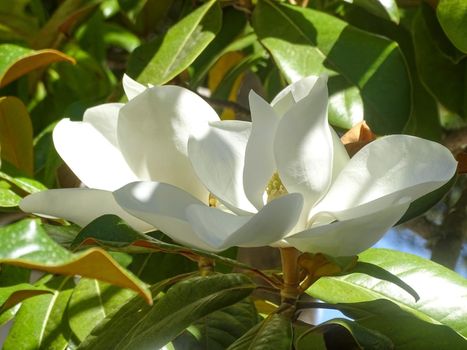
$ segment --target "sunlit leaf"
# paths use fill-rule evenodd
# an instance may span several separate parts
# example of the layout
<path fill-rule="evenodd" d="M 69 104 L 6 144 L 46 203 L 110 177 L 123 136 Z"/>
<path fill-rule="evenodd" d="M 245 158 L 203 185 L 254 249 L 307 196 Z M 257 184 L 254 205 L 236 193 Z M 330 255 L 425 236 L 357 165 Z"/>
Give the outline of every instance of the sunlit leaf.
<path fill-rule="evenodd" d="M 353 274 L 341 277 L 332 277 L 322 278 L 307 291 L 312 296 L 331 303 L 350 303 L 368 301 L 384 298 L 391 301 L 405 310 L 428 322 L 435 324 L 445 324 L 464 336 L 467 336 L 467 300 L 467 280 L 454 272 L 433 262 L 414 255 L 385 249 L 370 249 L 359 255 L 359 260 L 377 265 L 402 279 L 406 283 L 414 288 L 421 298 L 417 302 L 407 293 L 392 283 L 382 281 L 365 275 Z"/>
<path fill-rule="evenodd" d="M 172 79 L 188 67 L 201 53 L 208 44 L 213 40 L 221 25 L 221 13 L 218 1 L 211 0 L 196 9 L 170 28 L 165 35 L 143 45 L 137 48 L 130 58 L 128 66 L 128 74 L 137 79 L 140 83 L 162 84 Z"/>
<path fill-rule="evenodd" d="M 361 7 L 368 11 L 376 16 L 386 19 L 392 20 L 393 22 L 398 23 L 400 18 L 397 4 L 395 0 L 343 0 L 345 1 Z"/>
<path fill-rule="evenodd" d="M 52 291 L 46 288 L 25 283 L 21 283 L 12 286 L 6 287 L 0 287 L 0 313 L 6 310 L 28 298 L 41 294 L 52 293 Z"/>
<path fill-rule="evenodd" d="M 56 274 L 73 275 L 97 279 L 126 288 L 131 289 L 141 294 L 146 300 L 150 301 L 150 294 L 146 286 L 133 275 L 120 266 L 103 250 L 96 248 L 89 249 L 81 253 L 73 254 L 57 244 L 48 236 L 38 220 L 27 219 L 17 223 L 0 228 L 0 263 L 4 263 L 48 272 Z"/>
<path fill-rule="evenodd" d="M 437 11 L 437 16 L 442 27 L 448 37 L 457 48 L 467 54 L 467 2 L 464 0 L 440 0 L 436 9 Z"/>
<path fill-rule="evenodd" d="M 0 44 L 0 87 L 4 86 L 24 75 L 32 71 L 46 66 L 54 62 L 65 61 L 71 63 L 75 63 L 75 59 L 59 51 L 53 49 L 33 50 L 13 44 Z"/>
<path fill-rule="evenodd" d="M 282 4 L 266 0 L 259 0 L 253 15 L 253 25 L 260 40 L 271 53 L 276 63 L 290 82 L 295 81 L 308 75 L 329 72 L 333 75 L 337 72 L 345 78 L 348 85 L 358 87 L 362 98 L 365 112 L 364 118 L 376 134 L 400 133 L 409 117 L 411 108 L 411 87 L 405 60 L 401 53 L 397 43 L 351 26 L 337 18 L 315 10 Z"/>

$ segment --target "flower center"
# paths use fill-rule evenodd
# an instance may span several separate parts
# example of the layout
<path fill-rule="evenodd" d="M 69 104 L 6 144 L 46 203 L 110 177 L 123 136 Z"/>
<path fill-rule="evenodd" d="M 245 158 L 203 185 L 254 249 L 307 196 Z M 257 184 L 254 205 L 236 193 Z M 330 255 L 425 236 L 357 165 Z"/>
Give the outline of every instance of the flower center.
<path fill-rule="evenodd" d="M 280 178 L 278 173 L 274 172 L 266 187 L 267 203 L 288 193 Z"/>
<path fill-rule="evenodd" d="M 218 204 L 218 200 L 217 199 L 213 194 L 209 193 L 209 196 L 208 201 L 209 207 L 217 207 Z"/>

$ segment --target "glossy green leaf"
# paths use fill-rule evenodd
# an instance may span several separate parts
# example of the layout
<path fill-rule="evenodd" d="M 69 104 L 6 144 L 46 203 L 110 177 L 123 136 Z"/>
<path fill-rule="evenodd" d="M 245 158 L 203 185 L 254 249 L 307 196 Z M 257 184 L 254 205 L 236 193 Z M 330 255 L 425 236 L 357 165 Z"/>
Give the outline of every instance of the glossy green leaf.
<path fill-rule="evenodd" d="M 405 62 L 397 43 L 358 29 L 332 16 L 310 9 L 276 3 L 269 0 L 260 0 L 253 14 L 253 23 L 256 33 L 263 44 L 271 53 L 277 64 L 289 81 L 295 81 L 305 76 L 325 72 L 336 72 L 345 77 L 349 85 L 358 87 L 364 104 L 365 119 L 377 134 L 400 133 L 409 118 L 411 107 L 411 86 Z"/>
<path fill-rule="evenodd" d="M 346 1 L 363 8 L 367 11 L 375 15 L 375 16 L 390 20 L 398 24 L 400 18 L 397 4 L 395 0 L 346 0 Z"/>
<path fill-rule="evenodd" d="M 31 121 L 26 107 L 21 100 L 15 97 L 0 97 L 0 137 L 1 157 L 29 175 L 33 175 L 33 133 Z"/>
<path fill-rule="evenodd" d="M 231 345 L 228 350 L 264 350 L 268 349 L 283 350 L 287 350 L 291 349 L 293 340 L 291 320 L 285 316 L 280 314 L 272 314 Z"/>
<path fill-rule="evenodd" d="M 440 0 L 436 9 L 437 11 L 437 16 L 442 27 L 448 37 L 457 48 L 467 54 L 467 2 L 463 0 Z"/>
<path fill-rule="evenodd" d="M 236 304 L 212 313 L 192 325 L 183 333 L 172 342 L 176 349 L 205 350 L 203 349 L 216 350 L 222 350 L 228 348 L 235 340 L 239 338 L 258 323 L 258 315 L 255 306 L 248 298 Z"/>
<path fill-rule="evenodd" d="M 41 294 L 52 293 L 49 289 L 42 287 L 37 287 L 27 283 L 21 283 L 12 286 L 4 287 L 0 287 L 0 313 L 1 313 L 19 303 L 28 298 Z"/>
<path fill-rule="evenodd" d="M 293 324 L 294 346 L 295 350 L 306 350 L 310 349 L 317 350 L 328 350 L 323 336 L 322 334 L 309 331 L 312 326 L 301 322 L 296 322 Z"/>
<path fill-rule="evenodd" d="M 0 87 L 6 86 L 7 84 L 32 71 L 43 67 L 55 62 L 64 61 L 71 63 L 76 62 L 73 58 L 59 51 L 51 49 L 33 50 L 17 45 L 6 43 L 0 45 Z"/>
<path fill-rule="evenodd" d="M 339 338 L 342 339 L 333 339 L 333 344 L 329 348 L 334 349 L 338 344 L 338 348 L 348 348 L 349 344 L 345 344 L 346 340 L 344 336 L 336 337 L 340 333 L 331 332 L 337 328 L 338 326 L 348 332 L 352 339 L 360 349 L 389 350 L 394 349 L 394 345 L 389 338 L 377 331 L 365 327 L 356 322 L 347 319 L 339 318 L 332 319 L 314 328 L 312 332 L 321 332 L 325 333 L 330 330 L 330 337 Z M 344 344 L 339 344 L 340 342 L 344 342 Z"/>
<path fill-rule="evenodd" d="M 90 249 L 81 253 L 73 254 L 56 243 L 48 236 L 38 220 L 25 219 L 17 223 L 0 228 L 0 263 L 9 264 L 58 274 L 71 275 L 79 275 L 83 277 L 94 278 L 137 291 L 148 301 L 151 301 L 149 292 L 145 284 L 139 280 L 131 273 L 123 268 L 117 263 L 103 250 L 96 248 Z"/>
<path fill-rule="evenodd" d="M 69 331 L 66 324 L 64 315 L 68 301 L 71 295 L 74 284 L 70 277 L 59 277 L 51 280 L 45 286 L 52 290 L 54 294 L 46 294 L 33 297 L 28 299 L 22 303 L 21 307 L 16 316 L 13 326 L 6 339 L 3 348 L 5 350 L 32 349 L 65 349 L 68 343 L 69 335 Z"/>
<path fill-rule="evenodd" d="M 359 255 L 359 260 L 377 265 L 402 279 L 406 283 L 415 289 L 421 298 L 417 302 L 408 294 L 394 284 L 359 274 L 353 274 L 341 277 L 332 277 L 322 278 L 309 289 L 307 293 L 321 300 L 332 303 L 350 303 L 368 301 L 384 298 L 390 300 L 405 310 L 428 322 L 435 324 L 445 324 L 464 336 L 467 336 L 467 284 L 467 280 L 449 269 L 430 261 L 414 255 L 385 249 L 373 249 L 364 252 Z"/>
<path fill-rule="evenodd" d="M 21 197 L 19 196 L 14 192 L 10 189 L 10 185 L 4 181 L 0 181 L 0 207 L 6 208 L 17 207 L 20 201 L 21 201 Z"/>
<path fill-rule="evenodd" d="M 344 129 L 349 129 L 364 119 L 364 111 L 363 102 L 358 88 L 354 86 L 348 86 L 343 76 L 331 76 L 328 81 L 329 94 L 328 113 L 329 122 L 334 126 Z"/>
<path fill-rule="evenodd" d="M 176 24 L 171 27 L 164 36 L 160 37 L 137 48 L 130 58 L 128 66 L 128 74 L 142 83 L 150 83 L 156 85 L 168 82 L 184 70 L 195 60 L 214 38 L 221 25 L 221 10 L 217 1 L 211 0 L 190 13 Z"/>
<path fill-rule="evenodd" d="M 245 14 L 232 8 L 224 8 L 222 16 L 222 27 L 214 39 L 205 49 L 193 63 L 190 68 L 192 71 L 192 75 L 190 84 L 192 88 L 198 87 L 206 76 L 209 70 L 221 56 L 227 52 L 237 49 L 239 48 L 235 46 L 235 41 L 243 32 L 247 23 Z"/>
<path fill-rule="evenodd" d="M 423 17 L 420 11 L 416 16 L 413 23 L 413 34 L 417 69 L 420 75 L 422 81 L 430 92 L 448 109 L 464 117 L 467 115 L 467 99 L 466 97 L 467 91 L 464 80 L 466 66 L 463 61 L 455 64 L 448 58 L 442 54 L 434 43 L 427 25 L 425 17 L 429 14 L 425 13 Z M 425 12 L 430 12 L 432 16 L 436 16 L 432 10 L 426 4 Z"/>
<path fill-rule="evenodd" d="M 463 349 L 467 343 L 467 339 L 463 337 L 451 328 L 441 324 L 435 324 L 419 318 L 409 312 L 405 311 L 395 304 L 387 300 L 380 299 L 374 301 L 349 304 L 340 304 L 336 305 L 344 314 L 355 319 L 358 325 L 385 335 L 394 344 L 394 348 L 404 350 L 449 349 Z M 369 346 L 370 349 L 378 348 Z"/>
<path fill-rule="evenodd" d="M 249 278 L 240 274 L 225 274 L 190 278 L 176 284 L 169 289 L 166 294 L 156 301 L 153 307 L 148 308 L 137 299 L 132 301 L 124 306 L 111 318 L 105 321 L 80 345 L 79 349 L 143 349 L 150 348 L 159 349 L 173 339 L 191 324 L 211 313 L 223 308 L 234 304 L 248 296 L 255 287 Z M 154 296 L 159 287 L 154 287 L 152 291 Z"/>
<path fill-rule="evenodd" d="M 81 278 L 79 282 L 73 291 L 67 309 L 67 313 L 69 321 L 69 325 L 74 335 L 80 342 L 84 340 L 98 323 L 110 314 L 114 312 L 124 305 L 130 298 L 134 296 L 134 292 L 116 287 L 100 281 Z"/>

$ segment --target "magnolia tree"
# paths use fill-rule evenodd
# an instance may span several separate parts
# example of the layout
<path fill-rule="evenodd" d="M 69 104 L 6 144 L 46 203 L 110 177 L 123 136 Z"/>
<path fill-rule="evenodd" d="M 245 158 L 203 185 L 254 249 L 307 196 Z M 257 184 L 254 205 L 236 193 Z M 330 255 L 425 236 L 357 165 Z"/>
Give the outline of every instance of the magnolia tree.
<path fill-rule="evenodd" d="M 371 248 L 391 228 L 423 214 L 454 188 L 443 201 L 449 223 L 456 212 L 459 228 L 464 224 L 466 194 L 461 174 L 467 170 L 463 141 L 439 143 L 442 133 L 455 133 L 456 141 L 465 134 L 466 97 L 467 8 L 462 0 L 419 3 L 372 0 L 352 1 L 302 1 L 66 0 L 58 5 L 27 0 L 7 5 L 0 2 L 0 16 L 6 15 L 0 34 L 0 97 L 1 189 L 0 204 L 5 212 L 0 234 L 0 322 L 9 326 L 3 349 L 25 349 L 461 349 L 467 347 L 467 281 L 454 272 L 431 261 L 404 252 Z M 268 246 L 281 255 L 276 266 L 264 269 L 238 258 Z M 317 309 L 336 309 L 340 315 L 320 323 L 311 317 Z"/>

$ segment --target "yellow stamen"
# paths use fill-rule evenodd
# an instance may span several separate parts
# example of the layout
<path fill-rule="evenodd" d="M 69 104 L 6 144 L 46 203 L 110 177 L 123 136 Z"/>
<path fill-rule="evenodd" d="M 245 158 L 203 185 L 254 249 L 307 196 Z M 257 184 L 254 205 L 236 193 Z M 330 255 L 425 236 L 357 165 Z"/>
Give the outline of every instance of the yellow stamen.
<path fill-rule="evenodd" d="M 209 207 L 217 207 L 218 201 L 216 197 L 210 193 L 209 194 L 209 200 L 208 198 Z"/>
<path fill-rule="evenodd" d="M 274 171 L 274 173 L 269 181 L 268 185 L 266 187 L 267 201 L 268 203 L 273 200 L 282 196 L 288 193 L 280 178 L 278 173 Z"/>

